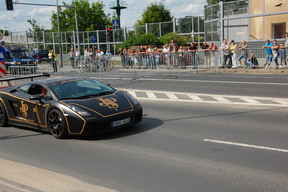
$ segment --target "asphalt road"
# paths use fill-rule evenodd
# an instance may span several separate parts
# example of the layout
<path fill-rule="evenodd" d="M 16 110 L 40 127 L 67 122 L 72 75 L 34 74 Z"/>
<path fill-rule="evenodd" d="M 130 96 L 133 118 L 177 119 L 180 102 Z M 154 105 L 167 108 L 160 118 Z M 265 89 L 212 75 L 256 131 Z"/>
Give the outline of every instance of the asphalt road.
<path fill-rule="evenodd" d="M 28 165 L 75 178 L 83 182 L 107 189 L 126 192 L 158 192 L 217 191 L 221 192 L 258 191 L 288 191 L 288 169 L 287 165 L 288 157 L 288 105 L 279 106 L 239 104 L 228 103 L 224 104 L 182 101 L 182 102 L 155 99 L 140 99 L 144 109 L 143 122 L 130 129 L 124 129 L 96 137 L 80 138 L 74 138 L 63 140 L 57 140 L 47 133 L 16 127 L 1 128 L 0 137 L 0 158 Z M 167 79 L 155 78 L 155 80 L 118 81 L 111 84 L 114 86 L 126 89 L 133 89 L 169 91 L 174 91 L 186 93 L 199 93 L 259 97 L 287 98 L 288 92 L 287 76 L 278 76 L 226 75 L 221 77 L 214 74 L 194 77 L 184 75 L 175 79 Z M 245 84 L 238 82 L 250 82 Z"/>

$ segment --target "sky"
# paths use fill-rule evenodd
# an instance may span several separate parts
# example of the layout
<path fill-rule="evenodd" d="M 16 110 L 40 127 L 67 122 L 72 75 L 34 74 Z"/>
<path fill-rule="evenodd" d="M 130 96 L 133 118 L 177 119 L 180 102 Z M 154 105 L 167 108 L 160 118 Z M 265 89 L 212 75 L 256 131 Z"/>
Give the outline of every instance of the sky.
<path fill-rule="evenodd" d="M 137 20 L 141 19 L 143 14 L 144 10 L 154 2 L 163 2 L 167 9 L 170 10 L 172 16 L 179 18 L 184 17 L 188 15 L 195 16 L 204 16 L 204 5 L 206 4 L 206 0 L 147 0 L 143 1 L 139 0 L 126 0 L 127 6 L 129 8 L 121 10 L 121 27 L 130 27 L 134 26 Z M 51 23 L 50 19 L 53 11 L 56 11 L 56 7 L 24 5 L 14 4 L 14 11 L 6 11 L 6 5 L 5 0 L 0 0 L 0 29 L 8 30 L 14 32 L 22 32 L 27 31 L 29 26 L 31 28 L 30 24 L 26 21 L 29 19 L 36 19 L 37 22 L 46 29 L 51 29 Z M 12 0 L 21 3 L 51 4 L 55 5 L 57 4 L 57 0 Z M 106 14 L 113 14 L 113 10 L 109 8 L 109 3 L 118 0 L 102 0 L 105 6 L 104 10 Z M 70 4 L 73 0 L 64 0 L 65 3 Z M 58 0 L 59 6 L 62 5 L 63 0 Z M 98 1 L 99 0 L 89 0 L 90 3 Z"/>

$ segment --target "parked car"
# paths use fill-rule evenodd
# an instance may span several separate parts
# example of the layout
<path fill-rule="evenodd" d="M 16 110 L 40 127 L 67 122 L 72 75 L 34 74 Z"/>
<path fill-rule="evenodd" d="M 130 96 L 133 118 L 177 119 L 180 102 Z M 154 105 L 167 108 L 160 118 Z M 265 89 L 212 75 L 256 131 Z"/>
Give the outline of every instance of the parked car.
<path fill-rule="evenodd" d="M 6 71 L 16 73 L 22 74 L 22 73 L 27 71 L 30 73 L 34 73 L 36 70 L 37 65 L 37 61 L 35 58 L 31 57 L 30 53 L 28 52 L 26 48 L 20 47 L 10 47 L 6 49 L 6 57 L 5 61 L 6 65 Z"/>
<path fill-rule="evenodd" d="M 41 63 L 43 61 L 47 61 L 49 60 L 48 56 L 49 52 L 49 50 L 45 49 L 33 49 L 31 53 L 31 56 L 35 58 L 36 60 L 37 58 L 38 63 Z"/>

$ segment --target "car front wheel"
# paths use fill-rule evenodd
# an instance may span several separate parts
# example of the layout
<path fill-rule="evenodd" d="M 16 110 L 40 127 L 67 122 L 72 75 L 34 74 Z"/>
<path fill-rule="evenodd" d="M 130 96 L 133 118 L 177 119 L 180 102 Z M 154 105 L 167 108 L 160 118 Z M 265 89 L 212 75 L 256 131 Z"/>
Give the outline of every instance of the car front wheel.
<path fill-rule="evenodd" d="M 8 125 L 8 120 L 6 111 L 2 102 L 0 102 L 0 127 L 4 127 Z"/>
<path fill-rule="evenodd" d="M 67 137 L 67 128 L 65 120 L 63 115 L 60 111 L 56 109 L 53 109 L 49 112 L 48 117 L 48 126 L 52 135 L 57 138 L 59 139 L 63 139 L 63 138 Z"/>

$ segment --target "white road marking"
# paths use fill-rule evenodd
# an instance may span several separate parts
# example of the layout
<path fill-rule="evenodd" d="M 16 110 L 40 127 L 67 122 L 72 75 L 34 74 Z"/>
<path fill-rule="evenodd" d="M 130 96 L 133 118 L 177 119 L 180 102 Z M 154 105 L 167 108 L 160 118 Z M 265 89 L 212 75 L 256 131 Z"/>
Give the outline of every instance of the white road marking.
<path fill-rule="evenodd" d="M 281 98 L 263 97 L 245 96 L 227 95 L 223 95 L 195 93 L 176 92 L 162 91 L 152 90 L 148 90 L 124 89 L 140 100 L 152 100 L 171 101 L 196 102 L 211 103 L 218 104 L 216 103 L 227 104 L 248 105 L 269 106 L 288 106 L 288 99 Z M 191 99 L 192 100 L 186 99 L 181 99 L 176 96 L 179 95 L 185 95 Z M 159 98 L 155 95 L 158 93 L 160 94 L 164 94 L 168 97 L 166 98 Z M 207 100 L 206 101 L 203 97 L 202 99 L 201 96 L 205 97 L 209 96 L 215 99 L 215 101 Z M 146 93 L 147 97 L 143 96 L 137 96 L 136 92 Z M 264 100 L 267 101 L 267 100 L 272 102 L 269 103 L 265 102 L 260 102 Z M 233 101 L 233 99 L 237 99 L 237 101 Z M 242 100 L 244 102 L 242 102 L 238 100 Z"/>
<path fill-rule="evenodd" d="M 179 99 L 175 94 L 169 93 L 165 93 L 169 99 L 175 100 L 179 100 Z"/>
<path fill-rule="evenodd" d="M 284 105 L 288 105 L 288 101 L 278 99 L 278 100 L 273 101 Z"/>
<path fill-rule="evenodd" d="M 195 95 L 187 95 L 194 101 L 197 101 L 200 102 L 204 100 L 199 97 Z"/>
<path fill-rule="evenodd" d="M 149 91 L 144 92 L 147 94 L 148 98 L 154 99 L 158 99 L 157 98 L 154 93 L 155 92 Z"/>
<path fill-rule="evenodd" d="M 231 101 L 223 97 L 219 96 L 213 96 L 213 98 L 221 102 L 227 103 L 231 103 Z"/>
<path fill-rule="evenodd" d="M 288 150 L 286 149 L 275 148 L 262 146 L 253 145 L 241 143 L 230 142 L 218 140 L 205 139 L 202 141 L 207 142 L 216 143 L 230 145 L 245 147 L 250 148 L 260 149 L 264 150 L 275 151 L 281 152 L 288 153 Z"/>
<path fill-rule="evenodd" d="M 261 103 L 259 102 L 254 99 L 250 98 L 246 98 L 240 97 L 240 99 L 248 103 L 259 104 Z"/>

